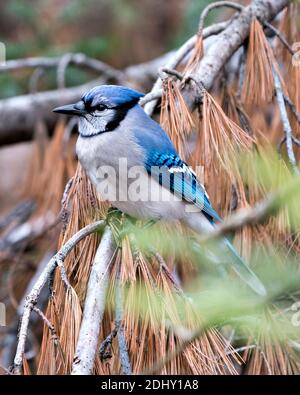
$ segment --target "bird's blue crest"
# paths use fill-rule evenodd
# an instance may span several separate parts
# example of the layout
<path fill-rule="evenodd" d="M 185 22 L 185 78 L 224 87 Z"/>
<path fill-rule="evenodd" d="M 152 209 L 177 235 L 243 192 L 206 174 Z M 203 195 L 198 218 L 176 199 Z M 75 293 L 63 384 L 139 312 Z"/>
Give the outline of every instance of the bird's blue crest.
<path fill-rule="evenodd" d="M 114 85 L 103 85 L 95 87 L 85 94 L 82 99 L 86 105 L 92 107 L 100 103 L 105 104 L 110 107 L 116 107 L 125 105 L 129 103 L 133 104 L 138 102 L 140 98 L 144 96 L 144 94 L 135 90 L 126 87 Z"/>

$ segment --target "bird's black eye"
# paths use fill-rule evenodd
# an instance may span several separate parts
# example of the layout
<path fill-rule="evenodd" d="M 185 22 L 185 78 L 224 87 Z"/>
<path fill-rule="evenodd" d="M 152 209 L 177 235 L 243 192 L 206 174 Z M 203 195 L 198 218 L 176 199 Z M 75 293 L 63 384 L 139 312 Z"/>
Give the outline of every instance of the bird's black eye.
<path fill-rule="evenodd" d="M 100 104 L 96 106 L 96 110 L 98 111 L 102 111 L 106 109 L 106 106 L 102 104 Z"/>

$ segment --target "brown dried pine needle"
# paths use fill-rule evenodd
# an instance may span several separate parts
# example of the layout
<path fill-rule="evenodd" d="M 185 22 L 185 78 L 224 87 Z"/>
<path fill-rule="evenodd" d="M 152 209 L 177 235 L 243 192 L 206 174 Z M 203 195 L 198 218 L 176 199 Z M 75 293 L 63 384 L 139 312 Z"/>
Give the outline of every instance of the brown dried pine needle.
<path fill-rule="evenodd" d="M 192 117 L 182 96 L 177 82 L 170 78 L 165 79 L 163 84 L 164 88 L 161 105 L 160 124 L 170 137 L 174 144 L 180 156 L 185 160 L 186 154 L 186 141 L 194 125 Z"/>

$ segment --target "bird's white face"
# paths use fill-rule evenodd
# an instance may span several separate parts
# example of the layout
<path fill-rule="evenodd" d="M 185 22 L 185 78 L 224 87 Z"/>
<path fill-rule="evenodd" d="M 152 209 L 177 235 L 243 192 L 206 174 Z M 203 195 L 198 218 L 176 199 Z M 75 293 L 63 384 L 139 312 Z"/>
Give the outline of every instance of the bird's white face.
<path fill-rule="evenodd" d="M 55 112 L 71 115 L 75 115 L 79 117 L 79 132 L 82 137 L 91 137 L 102 133 L 111 132 L 117 129 L 126 116 L 128 111 L 137 104 L 140 98 L 143 94 L 125 87 L 119 87 L 111 85 L 102 85 L 94 88 L 83 96 L 79 102 L 59 107 L 53 110 Z"/>
<path fill-rule="evenodd" d="M 86 137 L 90 137 L 102 133 L 111 131 L 113 129 L 109 126 L 114 126 L 114 122 L 117 118 L 118 114 L 116 109 L 108 108 L 102 108 L 93 110 L 84 114 L 79 117 L 79 132 L 81 136 Z"/>

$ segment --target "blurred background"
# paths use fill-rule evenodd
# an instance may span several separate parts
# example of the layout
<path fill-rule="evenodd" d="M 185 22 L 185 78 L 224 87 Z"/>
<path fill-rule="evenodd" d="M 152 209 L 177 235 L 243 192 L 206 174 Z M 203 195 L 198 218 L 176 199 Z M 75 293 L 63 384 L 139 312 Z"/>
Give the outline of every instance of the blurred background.
<path fill-rule="evenodd" d="M 7 52 L 7 59 L 24 58 L 34 56 L 58 56 L 68 52 L 81 52 L 89 56 L 97 58 L 117 68 L 123 68 L 129 65 L 147 61 L 160 55 L 177 46 L 196 32 L 199 16 L 202 9 L 211 1 L 197 0 L 85 0 L 1 0 L 0 7 L 0 40 L 5 43 Z M 16 75 L 2 74 L 0 76 L 0 98 L 7 97 L 23 93 L 28 89 L 28 75 L 20 73 Z M 68 74 L 67 85 L 78 84 L 85 81 L 87 77 L 84 72 L 77 69 Z M 52 76 L 47 74 L 47 86 L 54 88 L 55 76 L 54 71 Z M 212 12 L 207 19 L 207 25 L 215 18 L 216 13 Z"/>

